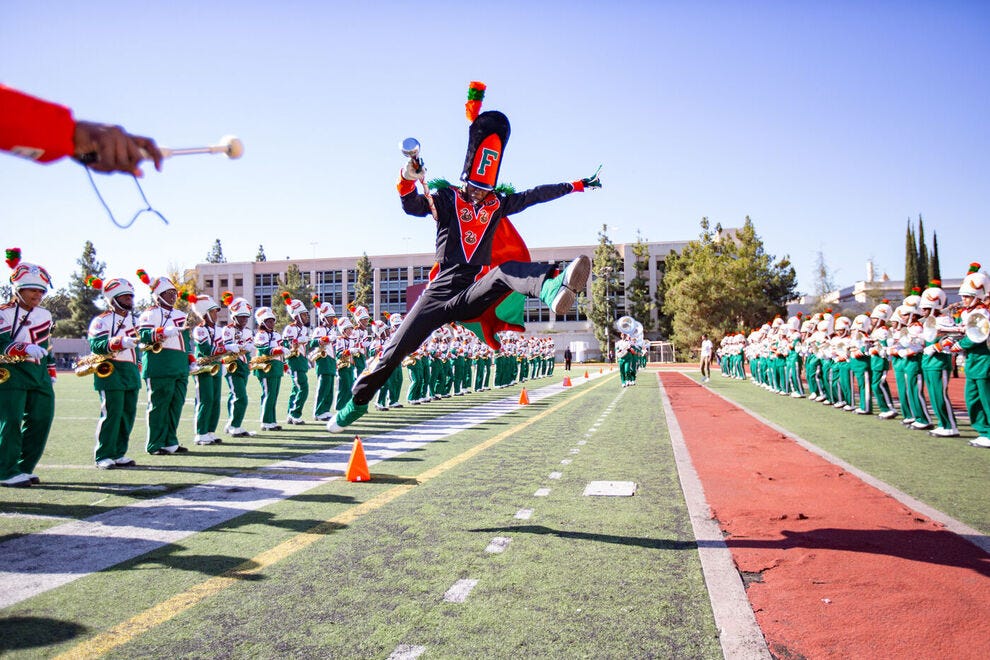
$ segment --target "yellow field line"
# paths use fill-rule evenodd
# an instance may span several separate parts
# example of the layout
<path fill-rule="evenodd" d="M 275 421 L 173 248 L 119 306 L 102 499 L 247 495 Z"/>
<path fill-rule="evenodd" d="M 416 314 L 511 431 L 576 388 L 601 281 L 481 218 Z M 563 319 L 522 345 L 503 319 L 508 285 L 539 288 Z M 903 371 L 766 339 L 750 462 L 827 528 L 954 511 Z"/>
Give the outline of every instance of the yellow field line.
<path fill-rule="evenodd" d="M 69 659 L 97 658 L 164 623 L 208 598 L 241 581 L 245 576 L 256 574 L 303 549 L 342 527 L 398 498 L 413 489 L 414 485 L 405 484 L 396 486 L 317 525 L 310 529 L 291 538 L 218 576 L 209 579 L 148 609 L 126 621 L 91 639 L 79 644 L 58 656 L 56 660 Z M 414 477 L 418 485 L 424 483 L 444 473 L 601 386 L 612 379 L 603 379 L 602 381 L 519 424 Z"/>

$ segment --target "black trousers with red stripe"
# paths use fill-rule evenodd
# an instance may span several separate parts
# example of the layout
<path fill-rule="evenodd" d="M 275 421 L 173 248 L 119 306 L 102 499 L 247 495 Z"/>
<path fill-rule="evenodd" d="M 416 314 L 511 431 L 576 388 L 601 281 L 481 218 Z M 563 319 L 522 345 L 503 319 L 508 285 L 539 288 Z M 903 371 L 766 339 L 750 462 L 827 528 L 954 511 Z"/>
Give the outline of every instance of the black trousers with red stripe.
<path fill-rule="evenodd" d="M 437 276 L 426 288 L 404 318 L 398 329 L 385 345 L 377 362 L 358 378 L 351 390 L 355 404 L 367 405 L 405 357 L 415 351 L 434 330 L 447 323 L 475 319 L 507 293 L 514 291 L 532 297 L 539 297 L 543 283 L 555 265 L 510 261 L 493 268 L 480 279 L 474 281 L 481 268 L 468 265 L 453 265 L 441 270 Z"/>

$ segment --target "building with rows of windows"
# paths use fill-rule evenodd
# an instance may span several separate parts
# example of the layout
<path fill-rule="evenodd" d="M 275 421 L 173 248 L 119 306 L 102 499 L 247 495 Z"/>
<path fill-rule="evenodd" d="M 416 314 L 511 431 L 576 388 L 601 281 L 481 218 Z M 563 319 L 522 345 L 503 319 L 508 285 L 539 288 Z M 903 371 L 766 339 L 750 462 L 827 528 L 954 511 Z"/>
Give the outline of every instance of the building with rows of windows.
<path fill-rule="evenodd" d="M 197 290 L 211 295 L 218 301 L 223 291 L 230 290 L 236 296 L 243 297 L 256 307 L 281 304 L 279 284 L 290 264 L 295 264 L 315 294 L 332 305 L 341 313 L 345 304 L 353 300 L 357 276 L 358 256 L 253 262 L 201 263 L 195 267 Z M 383 313 L 405 313 L 407 309 L 407 289 L 427 282 L 434 258 L 432 253 L 369 256 L 374 275 L 373 300 L 369 310 L 375 319 Z M 525 310 L 526 334 L 549 334 L 554 338 L 559 356 L 571 342 L 585 342 L 589 349 L 589 359 L 599 357 L 599 348 L 589 321 L 575 306 L 564 316 L 556 316 L 539 299 L 528 299 Z M 680 252 L 688 241 L 648 243 L 650 253 L 648 277 L 651 297 L 655 296 L 657 285 L 664 273 L 664 258 L 672 252 Z M 595 245 L 530 248 L 532 261 L 557 264 L 562 267 L 580 254 L 594 255 Z M 633 244 L 614 244 L 624 262 L 623 286 L 635 277 Z M 618 317 L 626 313 L 622 286 L 614 293 Z M 585 295 L 591 296 L 591 280 Z"/>

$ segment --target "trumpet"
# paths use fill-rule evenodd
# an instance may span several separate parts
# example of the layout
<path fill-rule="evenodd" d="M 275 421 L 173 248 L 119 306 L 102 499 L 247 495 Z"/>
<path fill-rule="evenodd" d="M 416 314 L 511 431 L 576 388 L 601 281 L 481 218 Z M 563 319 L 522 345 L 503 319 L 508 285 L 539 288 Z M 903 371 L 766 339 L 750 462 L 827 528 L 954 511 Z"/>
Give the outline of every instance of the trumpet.
<path fill-rule="evenodd" d="M 27 360 L 27 356 L 12 356 L 0 354 L 0 364 L 5 364 L 18 363 Z M 10 370 L 4 368 L 0 368 L 0 385 L 10 379 L 11 374 Z"/>
<path fill-rule="evenodd" d="M 114 373 L 114 365 L 112 364 L 113 354 L 90 354 L 78 359 L 73 365 L 74 372 L 77 376 L 82 377 L 94 374 L 99 378 L 106 378 Z"/>
<path fill-rule="evenodd" d="M 143 351 L 148 352 L 155 354 L 160 353 L 163 349 L 163 342 L 157 341 L 150 344 L 141 343 L 138 347 Z"/>

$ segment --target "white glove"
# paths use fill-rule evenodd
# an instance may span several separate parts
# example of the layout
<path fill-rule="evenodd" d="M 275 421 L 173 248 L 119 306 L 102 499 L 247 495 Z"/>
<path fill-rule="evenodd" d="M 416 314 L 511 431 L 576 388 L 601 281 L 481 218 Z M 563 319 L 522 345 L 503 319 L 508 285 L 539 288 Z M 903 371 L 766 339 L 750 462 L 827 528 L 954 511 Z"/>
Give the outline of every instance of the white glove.
<path fill-rule="evenodd" d="M 39 345 L 35 344 L 27 344 L 24 349 L 28 356 L 33 359 L 37 360 L 41 360 L 47 355 L 47 351 Z"/>
<path fill-rule="evenodd" d="M 121 346 L 124 350 L 137 348 L 137 341 L 133 337 L 127 336 L 121 337 Z"/>
<path fill-rule="evenodd" d="M 239 343 L 233 342 L 224 344 L 225 351 L 232 353 L 240 352 L 240 348 Z"/>
<path fill-rule="evenodd" d="M 926 346 L 923 351 L 924 355 L 929 356 L 933 355 L 936 351 L 936 345 L 932 344 L 933 345 Z"/>
<path fill-rule="evenodd" d="M 404 168 L 401 172 L 401 175 L 403 179 L 411 181 L 418 180 L 423 180 L 425 177 L 425 168 L 421 168 L 418 172 L 416 169 L 416 165 L 413 160 L 410 159 Z"/>
<path fill-rule="evenodd" d="M 200 364 L 199 366 L 196 362 L 191 362 L 189 365 L 189 371 L 192 372 L 200 368 Z"/>
<path fill-rule="evenodd" d="M 164 327 L 162 333 L 164 337 L 169 338 L 174 337 L 179 334 L 179 328 L 173 324 L 168 326 Z"/>

